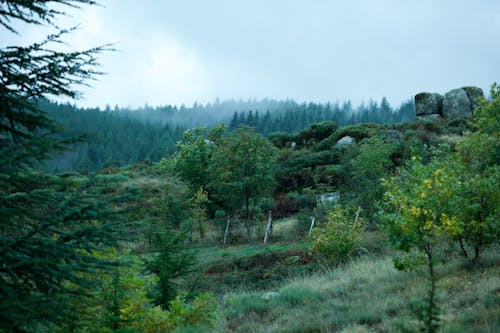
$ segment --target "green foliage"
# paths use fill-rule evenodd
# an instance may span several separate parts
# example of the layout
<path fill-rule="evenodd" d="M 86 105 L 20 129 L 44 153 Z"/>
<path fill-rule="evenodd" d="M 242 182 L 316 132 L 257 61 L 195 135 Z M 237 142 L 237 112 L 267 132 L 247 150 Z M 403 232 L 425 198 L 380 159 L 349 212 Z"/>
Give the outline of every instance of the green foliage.
<path fill-rule="evenodd" d="M 498 188 L 500 174 L 498 166 L 500 148 L 498 130 L 500 103 L 500 92 L 496 85 L 492 85 L 492 101 L 481 100 L 480 104 L 475 110 L 474 124 L 478 131 L 466 135 L 465 139 L 458 143 L 456 152 L 451 154 L 445 151 L 434 157 L 426 164 L 420 159 L 414 157 L 399 174 L 384 182 L 387 187 L 386 198 L 390 212 L 387 229 L 393 242 L 400 249 L 408 251 L 413 248 L 425 254 L 429 273 L 429 294 L 424 303 L 416 307 L 415 311 L 423 324 L 422 331 L 435 332 L 439 329 L 440 323 L 439 310 L 436 299 L 436 284 L 437 278 L 434 271 L 436 260 L 436 248 L 442 240 L 456 239 L 460 241 L 462 252 L 467 255 L 463 241 L 473 247 L 475 252 L 474 261 L 476 265 L 482 248 L 498 242 L 499 236 L 498 229 L 500 196 Z M 403 268 L 409 267 L 406 262 L 400 261 L 396 263 Z"/>
<path fill-rule="evenodd" d="M 71 170 L 82 172 L 90 172 L 111 166 L 122 166 L 147 160 L 157 162 L 166 154 L 171 155 L 176 149 L 176 143 L 182 136 L 183 128 L 152 122 L 144 123 L 127 115 L 125 110 L 112 110 L 108 109 L 102 110 L 98 108 L 84 109 L 68 104 L 59 104 L 52 102 L 40 100 L 37 105 L 41 109 L 47 112 L 48 116 L 61 124 L 67 131 L 84 135 L 88 138 L 86 142 L 77 143 L 71 146 L 71 151 L 50 155 L 40 168 L 52 172 L 60 172 Z M 63 139 L 68 134 L 60 134 Z"/>
<path fill-rule="evenodd" d="M 353 214 L 346 208 L 339 205 L 335 205 L 329 210 L 326 224 L 313 230 L 312 238 L 313 240 L 313 246 L 312 251 L 329 260 L 336 262 L 343 262 L 347 260 L 352 253 L 356 250 L 356 246 L 359 242 L 359 236 L 362 229 L 362 221 L 359 217 L 359 212 Z"/>
<path fill-rule="evenodd" d="M 16 0 L 13 0 L 1 5 L 2 13 L 0 17 L 0 24 L 9 31 L 17 34 L 17 32 L 12 21 L 38 25 L 42 25 L 47 24 L 55 26 L 54 21 L 60 14 L 64 14 L 60 10 L 56 10 L 48 5 L 48 1 L 32 1 L 28 2 Z M 76 7 L 82 4 L 88 4 L 92 5 L 96 3 L 94 0 L 53 0 L 50 2 L 63 6 Z"/>
<path fill-rule="evenodd" d="M 98 271 L 99 284 L 91 290 L 94 295 L 94 300 L 86 302 L 80 302 L 78 310 L 79 314 L 77 321 L 61 326 L 57 331 L 66 332 L 71 331 L 77 333 L 100 332 L 172 332 L 186 326 L 201 327 L 209 327 L 213 324 L 217 310 L 215 298 L 209 294 L 201 294 L 189 302 L 182 297 L 177 297 L 170 302 L 168 311 L 155 305 L 150 295 L 150 291 L 155 288 L 159 280 L 154 276 L 141 273 L 141 260 L 137 257 L 128 255 L 119 258 L 117 252 L 113 250 L 94 254 L 100 257 L 113 258 L 120 264 L 113 272 Z"/>
<path fill-rule="evenodd" d="M 178 151 L 174 158 L 173 163 L 174 170 L 180 177 L 191 185 L 193 189 L 198 189 L 202 187 L 206 188 L 211 178 L 209 171 L 209 166 L 211 162 L 212 155 L 216 149 L 218 143 L 225 134 L 227 128 L 223 125 L 219 125 L 209 130 L 206 128 L 196 128 L 193 130 L 188 130 L 184 132 L 182 141 L 177 144 Z"/>
<path fill-rule="evenodd" d="M 372 102 L 368 104 L 360 104 L 354 112 L 351 102 L 347 101 L 341 105 L 337 104 L 308 103 L 297 104 L 294 100 L 278 101 L 273 101 L 265 100 L 261 102 L 245 108 L 241 102 L 233 106 L 234 113 L 229 125 L 230 131 L 238 127 L 244 125 L 252 127 L 258 132 L 267 135 L 274 132 L 291 133 L 296 133 L 312 125 L 319 123 L 333 123 L 342 125 L 346 125 L 364 123 L 400 123 L 415 120 L 414 104 L 413 99 L 404 102 L 395 110 L 389 105 L 386 98 L 383 98 L 380 103 Z M 289 140 L 294 141 L 298 144 L 303 140 Z M 257 110 L 266 111 L 264 115 Z M 224 101 L 224 104 L 230 106 L 230 103 Z"/>
<path fill-rule="evenodd" d="M 207 221 L 207 205 L 209 201 L 208 198 L 208 193 L 201 188 L 194 194 L 192 199 L 191 214 L 190 214 L 193 221 L 198 224 L 198 229 L 201 239 L 203 239 L 205 234 L 205 225 Z"/>
<path fill-rule="evenodd" d="M 170 303 L 169 310 L 164 310 L 157 306 L 155 307 L 151 305 L 150 300 L 141 296 L 135 299 L 130 299 L 121 310 L 121 316 L 124 320 L 126 324 L 122 330 L 125 331 L 151 333 L 163 332 L 167 333 L 177 331 L 185 327 L 201 327 L 205 330 L 213 325 L 217 308 L 216 300 L 211 294 L 203 294 L 188 302 L 178 296 Z"/>
<path fill-rule="evenodd" d="M 290 148 L 290 144 L 295 140 L 295 136 L 291 134 L 282 132 L 274 132 L 268 135 L 268 139 L 272 144 L 281 149 L 286 147 Z"/>
<path fill-rule="evenodd" d="M 491 96 L 491 100 L 481 99 L 478 105 L 474 111 L 474 119 L 475 127 L 478 129 L 479 133 L 487 133 L 491 134 L 497 138 L 500 134 L 500 117 L 499 113 L 500 109 L 500 85 L 494 83 L 491 88 L 490 92 Z"/>
<path fill-rule="evenodd" d="M 160 161 L 159 164 L 162 176 L 166 181 L 166 186 L 163 191 L 160 192 L 161 201 L 157 204 L 156 210 L 160 212 L 159 214 L 163 215 L 163 219 L 156 226 L 154 232 L 158 231 L 162 232 L 164 228 L 168 227 L 179 228 L 183 222 L 189 219 L 190 203 L 189 204 L 190 191 L 187 182 L 183 182 L 178 176 L 174 175 L 173 165 L 175 162 L 173 159 L 165 158 Z"/>
<path fill-rule="evenodd" d="M 1 274 L 3 281 L 0 288 L 2 296 L 1 312 L 2 321 L 7 328 L 29 330 L 31 325 L 42 325 L 46 323 L 65 321 L 69 317 L 73 316 L 72 299 L 95 281 L 92 276 L 85 274 L 98 268 L 109 267 L 107 260 L 93 257 L 90 251 L 114 244 L 121 238 L 121 232 L 126 225 L 122 219 L 118 220 L 116 213 L 107 208 L 113 205 L 113 201 L 118 202 L 118 198 L 111 199 L 102 195 L 94 194 L 85 187 L 75 186 L 68 186 L 69 180 L 56 176 L 49 176 L 42 173 L 27 170 L 10 177 L 11 182 L 15 177 L 17 186 L 22 185 L 22 191 L 7 188 L 8 192 L 3 192 L 0 201 L 2 220 L 2 233 L 0 237 L 1 253 Z"/>
<path fill-rule="evenodd" d="M 480 254 L 483 248 L 499 242 L 500 236 L 500 192 L 498 188 L 500 181 L 500 130 L 498 125 L 500 121 L 500 88 L 494 83 L 491 93 L 493 99 L 491 101 L 481 100 L 480 105 L 475 109 L 474 122 L 477 131 L 466 135 L 465 139 L 457 145 L 457 152 L 449 160 L 450 167 L 455 170 L 457 179 L 452 185 L 454 193 L 453 199 L 456 209 L 456 216 L 460 223 L 460 230 L 453 236 L 474 248 L 474 263 L 478 263 Z"/>
<path fill-rule="evenodd" d="M 350 160 L 348 166 L 351 175 L 350 180 L 350 184 L 346 184 L 346 192 L 351 192 L 354 199 L 351 204 L 360 206 L 363 210 L 364 216 L 372 222 L 378 209 L 377 204 L 382 198 L 384 191 L 380 179 L 386 176 L 394 167 L 392 156 L 397 150 L 397 145 L 392 142 L 388 142 L 380 138 L 374 137 L 362 140 L 352 153 L 354 155 Z"/>
<path fill-rule="evenodd" d="M 338 165 L 341 161 L 342 155 L 339 151 L 331 151 L 329 150 L 317 152 L 312 152 L 305 150 L 301 150 L 285 158 L 280 161 L 278 170 L 276 174 L 276 179 L 278 183 L 278 190 L 284 192 L 296 191 L 308 187 L 313 188 L 319 183 L 325 182 L 328 184 L 336 184 L 340 183 L 344 176 L 344 170 Z"/>
<path fill-rule="evenodd" d="M 192 271 L 195 261 L 195 254 L 184 245 L 184 237 L 179 234 L 175 234 L 166 232 L 162 233 L 158 232 L 153 235 L 152 244 L 154 253 L 150 258 L 146 259 L 144 264 L 146 271 L 155 274 L 158 278 L 158 294 L 155 298 L 156 304 L 160 305 L 166 309 L 178 294 L 177 282 L 180 278 L 184 278 Z"/>
<path fill-rule="evenodd" d="M 335 147 L 336 142 L 342 138 L 346 136 L 350 136 L 354 138 L 358 142 L 364 139 L 369 138 L 378 134 L 380 127 L 379 125 L 369 124 L 361 124 L 359 125 L 355 125 L 345 126 L 340 128 L 319 144 L 317 149 L 321 150 L 328 149 Z"/>
<path fill-rule="evenodd" d="M 436 283 L 437 279 L 434 269 L 436 262 L 436 248 L 441 240 L 445 239 L 447 235 L 455 235 L 459 233 L 460 227 L 457 219 L 453 214 L 451 203 L 454 196 L 450 185 L 456 183 L 453 173 L 446 172 L 447 168 L 446 162 L 436 157 L 428 164 L 424 165 L 419 158 L 414 157 L 400 173 L 386 181 L 387 191 L 385 195 L 391 212 L 386 226 L 391 240 L 399 249 L 409 252 L 412 248 L 425 254 L 429 273 L 429 290 L 425 305 L 417 307 L 415 312 L 424 325 L 422 330 L 426 332 L 437 332 L 440 320 L 436 296 Z"/>
<path fill-rule="evenodd" d="M 328 137 L 337 130 L 338 127 L 336 123 L 332 121 L 324 121 L 322 122 L 316 123 L 299 132 L 295 137 L 298 145 L 303 146 L 309 146 L 321 141 Z"/>
<path fill-rule="evenodd" d="M 229 211 L 238 212 L 243 205 L 243 212 L 247 230 L 247 235 L 250 239 L 250 222 L 252 211 L 261 199 L 271 194 L 275 183 L 274 179 L 275 163 L 277 152 L 270 142 L 260 135 L 255 133 L 249 128 L 241 127 L 219 142 L 209 167 L 210 179 L 209 188 L 213 197 L 221 206 Z"/>
<path fill-rule="evenodd" d="M 446 172 L 446 165 L 444 161 L 435 159 L 425 166 L 418 157 L 414 157 L 408 163 L 405 169 L 400 170 L 398 174 L 384 181 L 387 190 L 385 194 L 389 214 L 386 226 L 392 242 L 401 250 L 408 251 L 413 248 L 426 252 L 432 253 L 433 247 L 448 234 L 456 234 L 459 228 L 456 217 L 452 213 L 450 205 L 453 194 L 449 185 L 454 182 L 452 176 Z"/>
<path fill-rule="evenodd" d="M 0 282 L 0 320 L 3 332 L 22 332 L 48 328 L 51 324 L 64 322 L 73 316 L 75 304 L 73 300 L 83 294 L 85 288 L 95 281 L 85 273 L 110 265 L 107 261 L 92 257 L 91 251 L 115 243 L 121 238 L 115 214 L 108 208 L 110 199 L 87 191 L 86 186 L 69 182 L 63 177 L 46 175 L 32 170 L 30 166 L 44 159 L 52 152 L 65 148 L 80 139 L 57 136 L 61 129 L 59 125 L 48 118 L 47 114 L 38 108 L 36 101 L 46 97 L 74 97 L 79 94 L 73 89 L 100 74 L 96 69 L 96 55 L 109 48 L 105 46 L 82 51 L 65 52 L 56 50 L 56 46 L 70 30 L 60 30 L 40 42 L 26 46 L 9 46 L 0 50 L 0 213 Z M 87 0 L 63 0 L 51 2 L 41 1 L 12 1 L 0 3 L 0 25 L 12 33 L 17 23 L 38 24 L 50 24 L 63 13 L 64 7 L 95 3 Z M 59 3 L 59 10 L 54 10 L 53 3 Z"/>

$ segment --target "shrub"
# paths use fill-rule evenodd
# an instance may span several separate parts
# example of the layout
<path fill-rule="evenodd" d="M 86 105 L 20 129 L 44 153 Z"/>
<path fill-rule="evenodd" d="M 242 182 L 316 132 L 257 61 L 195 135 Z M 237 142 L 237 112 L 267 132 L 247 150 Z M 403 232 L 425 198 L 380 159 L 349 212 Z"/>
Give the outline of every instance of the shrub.
<path fill-rule="evenodd" d="M 314 124 L 303 130 L 297 135 L 297 140 L 301 144 L 313 144 L 320 141 L 325 139 L 334 133 L 338 128 L 337 124 L 332 121 L 324 121 L 319 123 Z"/>
<path fill-rule="evenodd" d="M 336 204 L 329 210 L 327 217 L 327 221 L 324 226 L 313 231 L 313 252 L 317 253 L 324 258 L 338 262 L 343 262 L 354 252 L 359 241 L 359 236 L 361 231 L 362 221 L 358 216 L 358 212 L 355 216 L 348 209 Z"/>

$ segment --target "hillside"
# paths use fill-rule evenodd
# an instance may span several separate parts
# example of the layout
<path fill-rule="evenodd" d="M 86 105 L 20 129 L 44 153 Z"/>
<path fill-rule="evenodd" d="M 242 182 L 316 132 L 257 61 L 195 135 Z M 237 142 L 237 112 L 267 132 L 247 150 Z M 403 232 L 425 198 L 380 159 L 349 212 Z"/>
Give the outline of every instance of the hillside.
<path fill-rule="evenodd" d="M 412 331 L 422 328 L 429 283 L 424 259 L 416 249 L 406 254 L 397 250 L 385 226 L 383 208 L 385 187 L 379 179 L 403 168 L 416 153 L 429 161 L 436 157 L 434 149 L 444 144 L 455 149 L 473 127 L 469 119 L 422 121 L 390 125 L 366 124 L 339 126 L 332 122 L 317 123 L 294 134 L 278 133 L 269 137 L 276 155 L 275 189 L 269 193 L 272 207 L 265 201 L 256 201 L 251 211 L 251 239 L 248 238 L 245 210 L 237 203 L 238 211 L 218 199 L 223 198 L 216 188 L 218 178 L 204 180 L 204 173 L 212 171 L 212 166 L 198 165 L 215 147 L 207 138 L 219 145 L 230 144 L 233 138 L 248 132 L 228 132 L 222 127 L 185 133 L 177 154 L 158 163 L 144 162 L 122 167 L 110 166 L 88 176 L 72 172 L 57 175 L 72 186 L 66 190 L 78 191 L 113 199 L 112 207 L 117 210 L 122 221 L 134 222 L 126 227 L 129 235 L 115 250 L 101 254 L 121 264 L 117 280 L 105 271 L 99 273 L 101 283 L 93 290 L 97 303 L 87 300 L 78 311 L 79 322 L 72 322 L 78 333 L 90 329 L 105 330 L 113 313 L 121 313 L 113 322 L 134 332 L 175 331 L 180 332 L 377 332 Z M 442 332 L 495 332 L 499 330 L 500 298 L 500 263 L 498 238 L 481 254 L 481 266 L 471 266 L 471 260 L 461 256 L 456 242 L 439 237 L 435 255 L 440 259 L 435 264 L 436 300 L 439 316 L 437 324 Z M 318 247 L 322 233 L 332 221 L 329 216 L 330 206 L 317 203 L 317 194 L 339 190 L 341 205 L 357 208 L 365 222 L 344 262 L 326 255 Z M 182 296 L 171 303 L 174 308 L 156 306 L 161 270 L 169 271 L 169 289 Z M 188 255 L 196 258 L 181 275 L 165 265 L 157 271 L 149 266 L 155 258 L 161 258 L 175 267 L 185 261 Z M 273 231 L 267 244 L 262 244 L 267 222 L 266 208 L 273 212 Z M 164 239 L 157 245 L 154 235 L 177 235 L 181 242 Z M 192 182 L 208 181 L 205 193 L 198 191 Z M 313 233 L 308 237 L 312 216 L 317 220 Z M 89 321 L 88 314 L 98 310 L 102 315 Z M 225 247 L 221 245 L 230 224 L 229 236 Z M 354 216 L 355 208 L 348 211 L 348 220 Z M 223 163 L 231 161 L 224 152 Z M 64 325 L 58 328 L 64 331 L 68 328 Z"/>
<path fill-rule="evenodd" d="M 417 309 L 427 293 L 425 272 L 421 270 L 402 272 L 396 270 L 390 256 L 383 255 L 360 258 L 339 267 L 327 268 L 319 272 L 296 277 L 266 290 L 275 293 L 267 299 L 264 291 L 229 292 L 224 295 L 222 301 L 222 318 L 215 331 L 226 332 L 391 332 L 414 331 L 419 326 Z M 499 314 L 500 310 L 500 260 L 497 248 L 488 253 L 484 268 L 478 271 L 470 271 L 461 262 L 449 261 L 439 268 L 438 295 L 442 332 L 497 332 L 500 328 Z"/>

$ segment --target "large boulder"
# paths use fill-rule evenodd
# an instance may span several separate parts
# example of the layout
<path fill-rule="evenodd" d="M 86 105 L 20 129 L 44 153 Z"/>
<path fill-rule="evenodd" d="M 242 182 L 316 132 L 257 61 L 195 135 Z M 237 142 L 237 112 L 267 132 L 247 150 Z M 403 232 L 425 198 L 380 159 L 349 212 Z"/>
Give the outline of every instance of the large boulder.
<path fill-rule="evenodd" d="M 466 93 L 468 97 L 472 107 L 472 111 L 473 113 L 474 109 L 478 104 L 479 97 L 483 97 L 484 95 L 483 91 L 481 88 L 472 86 L 468 86 L 466 87 L 462 87 L 462 88 Z"/>
<path fill-rule="evenodd" d="M 431 93 L 423 92 L 415 95 L 415 103 L 416 115 L 418 116 L 434 114 L 442 114 L 442 108 L 443 98 L 440 94 L 436 93 Z"/>
<path fill-rule="evenodd" d="M 444 95 L 443 102 L 443 117 L 449 119 L 461 117 L 467 118 L 468 117 L 472 117 L 472 104 L 465 90 L 461 88 L 459 89 L 454 89 L 448 92 Z"/>

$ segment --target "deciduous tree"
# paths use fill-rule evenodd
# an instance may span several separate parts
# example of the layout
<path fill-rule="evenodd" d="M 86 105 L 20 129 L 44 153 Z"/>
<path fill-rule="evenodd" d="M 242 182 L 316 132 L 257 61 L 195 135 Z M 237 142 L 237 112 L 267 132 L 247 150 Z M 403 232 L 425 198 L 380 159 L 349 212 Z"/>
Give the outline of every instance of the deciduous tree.
<path fill-rule="evenodd" d="M 247 127 L 241 127 L 220 141 L 215 152 L 209 169 L 211 181 L 209 187 L 215 198 L 230 211 L 238 211 L 242 207 L 248 238 L 251 239 L 251 218 L 252 210 L 258 203 L 259 199 L 270 195 L 275 185 L 274 174 L 277 152 L 275 147 L 266 139 Z"/>

